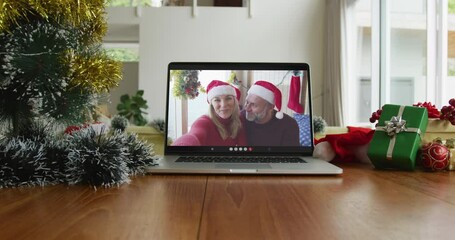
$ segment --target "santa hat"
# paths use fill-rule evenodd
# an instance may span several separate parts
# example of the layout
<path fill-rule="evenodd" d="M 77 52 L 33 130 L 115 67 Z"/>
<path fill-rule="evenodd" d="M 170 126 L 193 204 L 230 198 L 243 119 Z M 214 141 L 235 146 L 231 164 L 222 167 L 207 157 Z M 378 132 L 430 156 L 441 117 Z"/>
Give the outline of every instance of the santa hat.
<path fill-rule="evenodd" d="M 228 83 L 218 80 L 213 80 L 208 84 L 207 89 L 207 102 L 208 100 L 209 104 L 213 97 L 219 96 L 222 95 L 231 95 L 236 96 L 237 100 L 240 101 L 240 94 L 241 96 L 240 90 L 233 86 Z"/>
<path fill-rule="evenodd" d="M 323 138 L 319 139 L 315 139 L 315 145 L 313 153 L 314 157 L 327 161 L 350 162 L 354 161 L 367 162 L 371 163 L 371 162 L 367 154 L 367 151 L 369 147 L 369 144 L 373 137 L 374 130 L 368 128 L 347 126 L 349 132 L 340 134 L 328 134 Z"/>
<path fill-rule="evenodd" d="M 248 91 L 248 94 L 253 94 L 258 96 L 262 98 L 273 105 L 277 108 L 276 118 L 281 119 L 283 118 L 283 114 L 281 111 L 282 97 L 281 92 L 276 86 L 269 82 L 260 80 L 255 82 L 253 86 L 252 85 Z"/>

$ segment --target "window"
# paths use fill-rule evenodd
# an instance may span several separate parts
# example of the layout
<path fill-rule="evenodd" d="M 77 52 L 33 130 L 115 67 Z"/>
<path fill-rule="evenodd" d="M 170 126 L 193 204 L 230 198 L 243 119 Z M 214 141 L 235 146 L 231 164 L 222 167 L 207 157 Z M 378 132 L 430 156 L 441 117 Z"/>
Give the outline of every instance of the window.
<path fill-rule="evenodd" d="M 127 62 L 138 62 L 139 60 L 139 48 L 138 44 L 114 43 L 106 43 L 102 45 L 106 50 L 108 55 L 113 59 L 118 61 Z"/>
<path fill-rule="evenodd" d="M 347 109 L 352 112 L 347 115 L 346 121 L 351 124 L 363 122 L 368 120 L 371 114 L 372 102 L 373 95 L 372 76 L 372 23 L 371 21 L 372 17 L 371 10 L 372 8 L 370 0 L 358 0 L 354 8 L 355 17 L 350 19 L 353 21 L 353 27 L 349 33 L 352 37 L 349 45 L 348 46 L 351 50 L 352 55 L 348 57 L 355 60 L 356 65 L 351 69 L 349 78 L 351 80 L 350 84 L 350 88 L 355 94 L 350 95 L 348 102 L 349 106 L 355 106 Z"/>
<path fill-rule="evenodd" d="M 411 105 L 418 102 L 430 101 L 439 108 L 446 104 L 452 94 L 450 90 L 455 89 L 455 0 L 357 0 L 352 8 L 354 16 L 348 24 L 347 29 L 352 28 L 347 34 L 351 35 L 350 40 L 356 47 L 348 48 L 348 60 L 356 59 L 348 63 L 352 73 L 349 77 L 349 81 L 345 84 L 347 89 L 355 89 L 354 94 L 347 94 L 346 99 L 348 105 L 355 106 L 349 108 L 345 121 L 345 125 L 362 124 L 367 124 L 372 112 L 388 103 L 406 105 Z"/>
<path fill-rule="evenodd" d="M 156 7 L 167 6 L 193 6 L 193 0 L 111 0 L 108 2 L 108 6 L 113 7 L 125 7 L 146 6 Z M 238 7 L 247 6 L 247 0 L 197 0 L 197 6 L 205 6 Z"/>
<path fill-rule="evenodd" d="M 109 0 L 108 2 L 108 6 L 113 7 L 124 7 L 141 6 L 150 6 L 152 2 L 156 2 L 153 0 Z"/>
<path fill-rule="evenodd" d="M 454 96 L 453 89 L 455 89 L 455 0 L 448 0 L 447 29 L 447 75 L 446 84 L 443 102 L 442 101 L 443 105 L 447 105 L 447 101 Z"/>

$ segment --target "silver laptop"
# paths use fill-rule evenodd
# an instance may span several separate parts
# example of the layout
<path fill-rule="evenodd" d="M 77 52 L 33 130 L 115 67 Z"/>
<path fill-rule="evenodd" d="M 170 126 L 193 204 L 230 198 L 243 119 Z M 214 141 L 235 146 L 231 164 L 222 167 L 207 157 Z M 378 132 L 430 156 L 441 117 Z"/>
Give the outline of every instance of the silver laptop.
<path fill-rule="evenodd" d="M 313 137 L 310 71 L 309 65 L 305 63 L 233 63 L 173 62 L 168 65 L 166 113 L 166 142 L 164 148 L 164 155 L 156 166 L 148 168 L 148 172 L 153 173 L 233 174 L 342 174 L 342 169 L 324 161 L 312 157 L 314 146 Z M 221 128 L 225 129 L 223 134 Z"/>

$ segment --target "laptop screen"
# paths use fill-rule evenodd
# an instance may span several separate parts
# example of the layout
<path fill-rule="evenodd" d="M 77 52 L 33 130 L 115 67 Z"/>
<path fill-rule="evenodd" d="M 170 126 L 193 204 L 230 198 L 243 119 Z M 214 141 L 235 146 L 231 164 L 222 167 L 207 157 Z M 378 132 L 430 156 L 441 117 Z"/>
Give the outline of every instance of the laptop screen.
<path fill-rule="evenodd" d="M 166 139 L 165 154 L 185 154 L 230 155 L 238 154 L 253 155 L 268 154 L 311 155 L 313 151 L 313 142 L 310 77 L 309 65 L 304 63 L 192 63 L 174 62 L 169 64 L 168 73 L 166 123 Z"/>

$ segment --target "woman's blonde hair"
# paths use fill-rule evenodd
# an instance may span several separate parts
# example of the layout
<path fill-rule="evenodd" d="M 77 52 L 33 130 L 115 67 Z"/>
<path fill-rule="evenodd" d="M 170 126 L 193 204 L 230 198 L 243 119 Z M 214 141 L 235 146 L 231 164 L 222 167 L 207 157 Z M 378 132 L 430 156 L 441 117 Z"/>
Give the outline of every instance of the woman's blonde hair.
<path fill-rule="evenodd" d="M 213 107 L 211 103 L 210 102 L 209 109 L 209 116 L 217 128 L 223 140 L 228 139 L 226 138 L 230 137 L 234 139 L 238 136 L 239 131 L 242 126 L 240 118 L 240 112 L 238 100 L 234 97 L 234 110 L 230 118 L 231 122 L 229 126 L 229 132 L 225 129 L 223 124 L 218 120 L 218 116 Z"/>

